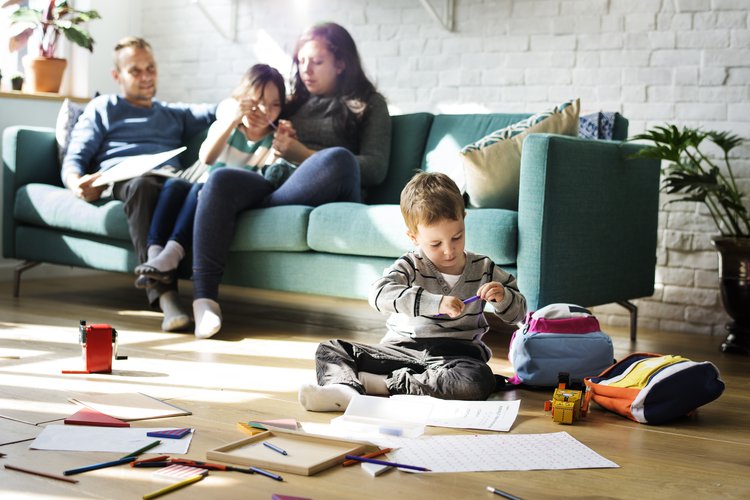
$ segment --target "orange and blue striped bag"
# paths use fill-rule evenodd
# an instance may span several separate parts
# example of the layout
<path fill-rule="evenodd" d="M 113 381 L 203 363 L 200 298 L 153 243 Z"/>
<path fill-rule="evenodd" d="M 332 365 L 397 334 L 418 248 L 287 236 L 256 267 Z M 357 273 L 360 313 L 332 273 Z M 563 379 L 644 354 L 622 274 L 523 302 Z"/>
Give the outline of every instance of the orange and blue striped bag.
<path fill-rule="evenodd" d="M 725 386 L 715 365 L 709 362 L 695 362 L 680 356 L 645 353 L 634 353 L 604 371 L 598 376 L 585 378 L 587 402 L 591 399 L 604 408 L 640 423 L 649 424 L 662 424 L 694 412 L 697 408 L 717 399 L 722 393 Z"/>

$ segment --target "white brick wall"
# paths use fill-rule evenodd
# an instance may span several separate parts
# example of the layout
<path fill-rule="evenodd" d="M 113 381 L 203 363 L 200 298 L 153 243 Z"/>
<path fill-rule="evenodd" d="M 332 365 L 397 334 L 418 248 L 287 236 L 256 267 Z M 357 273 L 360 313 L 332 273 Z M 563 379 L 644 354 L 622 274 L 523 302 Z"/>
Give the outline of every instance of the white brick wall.
<path fill-rule="evenodd" d="M 238 34 L 236 42 L 222 37 L 190 1 L 178 0 L 143 2 L 143 35 L 154 44 L 161 68 L 160 97 L 170 100 L 217 101 L 229 94 L 245 68 L 256 62 L 269 62 L 288 75 L 287 58 L 299 33 L 311 23 L 331 19 L 347 27 L 357 41 L 367 71 L 388 99 L 393 113 L 421 111 L 444 112 L 530 112 L 539 110 L 568 98 L 580 96 L 584 113 L 601 110 L 618 111 L 630 119 L 630 134 L 636 134 L 653 125 L 671 122 L 732 131 L 750 139 L 750 0 L 455 0 L 455 32 L 448 32 L 439 26 L 416 0 L 257 0 L 238 3 Z M 641 327 L 702 333 L 721 333 L 728 318 L 721 308 L 717 285 L 717 258 L 709 242 L 716 229 L 702 208 L 682 203 L 667 205 L 668 197 L 663 196 L 660 217 L 655 296 L 639 301 Z M 740 182 L 750 194 L 750 143 L 744 145 L 735 161 Z M 596 309 L 606 323 L 627 326 L 625 310 L 614 305 Z M 206 1 L 220 25 L 228 27 L 229 0 Z M 443 2 L 430 0 L 438 12 L 442 12 Z"/>

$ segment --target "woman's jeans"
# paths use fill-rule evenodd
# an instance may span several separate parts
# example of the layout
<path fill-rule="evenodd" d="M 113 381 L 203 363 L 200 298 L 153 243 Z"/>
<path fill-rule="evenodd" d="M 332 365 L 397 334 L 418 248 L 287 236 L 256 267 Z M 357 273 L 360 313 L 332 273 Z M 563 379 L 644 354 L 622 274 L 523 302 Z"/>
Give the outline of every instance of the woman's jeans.
<path fill-rule="evenodd" d="M 240 213 L 248 209 L 286 205 L 298 205 L 317 206 L 331 202 L 361 202 L 360 170 L 355 156 L 345 148 L 335 147 L 319 151 L 300 164 L 291 177 L 275 191 L 270 183 L 259 173 L 237 168 L 221 168 L 211 173 L 198 201 L 193 242 L 193 282 L 195 299 L 202 298 L 217 300 L 219 288 Z"/>

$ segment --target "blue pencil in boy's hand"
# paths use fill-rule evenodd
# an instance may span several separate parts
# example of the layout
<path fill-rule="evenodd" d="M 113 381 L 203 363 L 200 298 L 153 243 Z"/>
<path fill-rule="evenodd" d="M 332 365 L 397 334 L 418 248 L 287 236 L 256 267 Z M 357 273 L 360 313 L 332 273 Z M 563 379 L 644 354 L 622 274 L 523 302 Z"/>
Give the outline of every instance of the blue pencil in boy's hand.
<path fill-rule="evenodd" d="M 481 298 L 477 295 L 470 297 L 462 301 L 465 305 L 467 305 L 480 299 Z M 442 313 L 434 316 L 432 317 L 436 318 L 445 317 L 448 315 Z"/>

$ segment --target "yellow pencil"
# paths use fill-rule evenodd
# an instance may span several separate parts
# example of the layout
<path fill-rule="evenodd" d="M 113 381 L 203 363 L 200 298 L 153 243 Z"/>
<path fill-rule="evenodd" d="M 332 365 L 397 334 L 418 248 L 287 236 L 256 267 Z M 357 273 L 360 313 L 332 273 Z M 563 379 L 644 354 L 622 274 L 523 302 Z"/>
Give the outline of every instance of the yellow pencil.
<path fill-rule="evenodd" d="M 181 488 L 202 480 L 207 474 L 207 472 L 191 477 L 179 482 L 173 484 L 143 496 L 143 500 L 151 500 Z"/>

